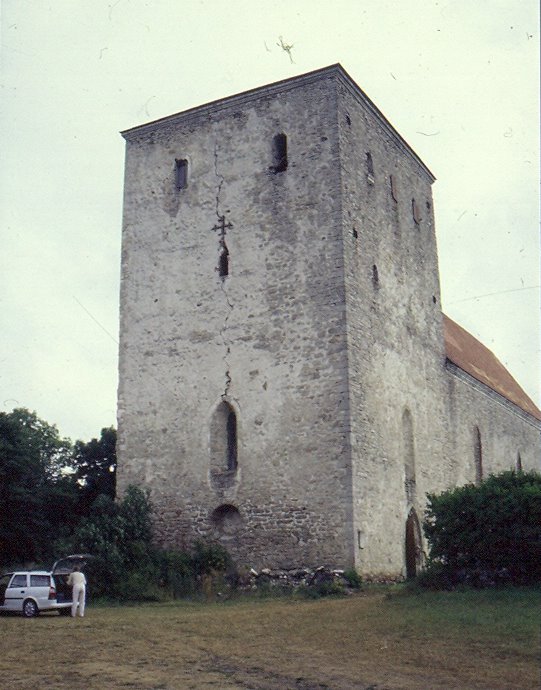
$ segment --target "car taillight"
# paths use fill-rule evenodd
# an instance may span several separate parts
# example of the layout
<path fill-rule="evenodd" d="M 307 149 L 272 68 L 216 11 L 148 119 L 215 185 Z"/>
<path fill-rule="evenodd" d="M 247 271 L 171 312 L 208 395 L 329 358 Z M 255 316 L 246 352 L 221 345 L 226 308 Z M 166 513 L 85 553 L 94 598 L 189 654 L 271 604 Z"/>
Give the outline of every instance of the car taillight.
<path fill-rule="evenodd" d="M 52 585 L 49 590 L 48 600 L 52 600 L 56 599 L 56 590 Z"/>

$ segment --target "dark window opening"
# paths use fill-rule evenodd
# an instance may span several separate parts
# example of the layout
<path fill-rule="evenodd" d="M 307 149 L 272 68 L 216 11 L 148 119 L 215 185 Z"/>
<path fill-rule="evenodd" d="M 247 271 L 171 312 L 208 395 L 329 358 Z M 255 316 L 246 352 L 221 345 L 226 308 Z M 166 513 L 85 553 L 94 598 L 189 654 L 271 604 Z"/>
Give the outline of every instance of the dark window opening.
<path fill-rule="evenodd" d="M 185 159 L 175 159 L 175 181 L 176 189 L 179 190 L 183 189 L 187 187 L 188 169 L 188 161 Z"/>
<path fill-rule="evenodd" d="M 349 127 L 350 125 L 351 127 L 351 120 L 349 115 L 347 113 L 346 115 L 346 121 Z"/>
<path fill-rule="evenodd" d="M 366 156 L 367 174 L 372 177 L 374 176 L 374 169 L 372 156 L 370 152 L 366 152 Z"/>
<path fill-rule="evenodd" d="M 374 288 L 378 288 L 379 286 L 379 276 L 378 269 L 376 265 L 372 265 L 372 280 Z"/>
<path fill-rule="evenodd" d="M 229 252 L 224 242 L 219 258 L 219 273 L 220 277 L 225 277 L 229 275 Z"/>
<path fill-rule="evenodd" d="M 415 199 L 412 199 L 412 210 L 413 218 L 416 224 L 420 224 L 421 220 L 422 220 L 419 207 Z"/>
<path fill-rule="evenodd" d="M 516 467 L 516 471 L 518 472 L 522 472 L 523 469 L 521 456 L 520 451 L 517 456 Z"/>
<path fill-rule="evenodd" d="M 275 136 L 273 140 L 273 164 L 270 169 L 275 174 L 285 171 L 288 167 L 287 148 L 287 137 L 283 132 Z"/>
<path fill-rule="evenodd" d="M 370 152 L 366 152 L 366 175 L 367 181 L 370 185 L 374 185 L 375 181 L 374 173 L 374 169 L 372 156 Z"/>
<path fill-rule="evenodd" d="M 230 472 L 236 470 L 237 466 L 237 425 L 235 412 L 231 409 L 230 410 L 227 419 L 226 427 L 227 439 L 227 468 Z"/>
<path fill-rule="evenodd" d="M 352 233 L 354 238 L 357 239 L 358 237 L 358 233 L 355 227 L 354 226 Z"/>

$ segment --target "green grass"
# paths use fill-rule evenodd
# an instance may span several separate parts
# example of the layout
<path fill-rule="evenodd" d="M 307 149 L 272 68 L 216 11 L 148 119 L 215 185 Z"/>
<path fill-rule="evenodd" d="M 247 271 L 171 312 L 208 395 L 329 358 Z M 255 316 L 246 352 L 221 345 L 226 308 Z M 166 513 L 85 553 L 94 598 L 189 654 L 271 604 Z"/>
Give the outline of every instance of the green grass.
<path fill-rule="evenodd" d="M 120 606 L 90 604 L 86 618 L 77 620 L 47 614 L 31 620 L 2 616 L 2 654 L 0 658 L 0 687 L 102 690 L 153 690 L 250 688 L 254 690 L 365 690 L 376 685 L 379 690 L 535 690 L 539 687 L 538 663 L 540 590 L 528 589 L 411 593 L 405 587 L 373 588 L 349 597 L 311 600 L 290 599 L 241 599 L 207 604 L 192 601 Z M 81 649 L 81 656 L 73 656 L 72 649 Z"/>

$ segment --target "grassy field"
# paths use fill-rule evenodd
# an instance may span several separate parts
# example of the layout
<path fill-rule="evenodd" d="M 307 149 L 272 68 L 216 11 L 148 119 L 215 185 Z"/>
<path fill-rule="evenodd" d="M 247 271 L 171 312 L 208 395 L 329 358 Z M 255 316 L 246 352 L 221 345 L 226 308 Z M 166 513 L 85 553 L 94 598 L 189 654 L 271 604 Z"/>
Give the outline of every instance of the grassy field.
<path fill-rule="evenodd" d="M 33 620 L 4 615 L 0 620 L 0 688 L 20 689 L 89 690 L 133 689 L 138 690 L 208 689 L 301 690 L 397 690 L 401 689 L 490 690 L 526 690 L 539 688 L 539 614 L 541 591 L 521 590 L 409 594 L 375 589 L 345 598 L 304 601 L 290 599 L 258 600 L 207 604 L 183 602 L 116 607 L 89 606 L 84 619 L 73 619 L 46 613 Z"/>

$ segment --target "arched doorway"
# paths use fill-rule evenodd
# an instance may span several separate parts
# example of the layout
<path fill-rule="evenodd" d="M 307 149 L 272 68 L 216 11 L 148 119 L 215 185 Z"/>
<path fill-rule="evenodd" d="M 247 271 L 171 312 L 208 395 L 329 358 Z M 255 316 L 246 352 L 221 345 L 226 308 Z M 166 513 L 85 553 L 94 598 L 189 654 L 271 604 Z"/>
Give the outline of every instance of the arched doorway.
<path fill-rule="evenodd" d="M 405 540 L 405 553 L 406 575 L 407 579 L 414 578 L 417 574 L 422 562 L 422 543 L 420 526 L 416 511 L 412 508 L 409 513 L 406 523 Z"/>

